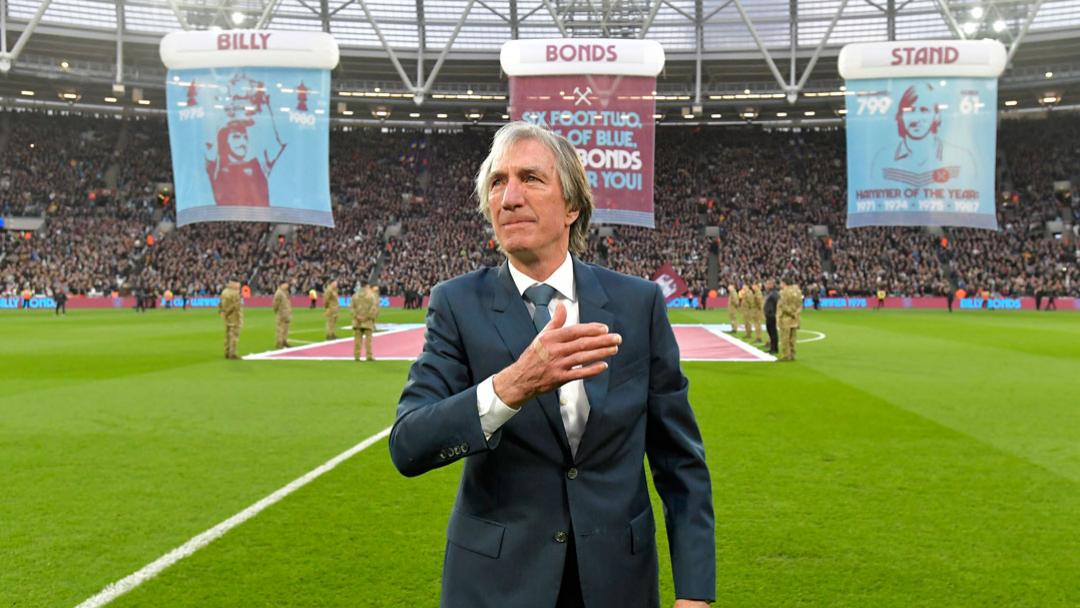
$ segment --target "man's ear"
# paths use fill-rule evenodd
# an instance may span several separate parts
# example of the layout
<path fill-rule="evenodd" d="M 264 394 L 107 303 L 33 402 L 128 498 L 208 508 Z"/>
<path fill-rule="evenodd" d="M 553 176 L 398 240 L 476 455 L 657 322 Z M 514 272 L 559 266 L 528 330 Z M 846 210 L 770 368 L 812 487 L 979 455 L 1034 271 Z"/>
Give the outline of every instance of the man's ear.
<path fill-rule="evenodd" d="M 566 225 L 569 226 L 573 224 L 576 221 L 580 214 L 580 210 L 568 210 L 566 213 Z"/>

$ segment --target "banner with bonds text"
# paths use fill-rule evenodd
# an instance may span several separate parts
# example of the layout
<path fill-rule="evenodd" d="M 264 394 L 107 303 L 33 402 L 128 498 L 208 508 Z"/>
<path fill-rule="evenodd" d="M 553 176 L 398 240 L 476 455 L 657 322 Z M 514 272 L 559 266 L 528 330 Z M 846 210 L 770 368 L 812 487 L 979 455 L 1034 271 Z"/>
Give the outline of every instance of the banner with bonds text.
<path fill-rule="evenodd" d="M 655 41 L 616 39 L 555 39 L 551 40 L 513 40 L 504 44 L 501 53 L 502 68 L 510 77 L 510 118 L 545 126 L 565 136 L 576 149 L 585 169 L 594 198 L 593 222 L 654 227 L 653 197 L 655 81 L 665 62 L 664 49 Z"/>
<path fill-rule="evenodd" d="M 329 182 L 329 129 L 330 71 L 338 62 L 338 47 L 332 36 L 322 33 L 235 30 L 169 33 L 161 42 L 161 57 L 169 68 L 166 86 L 169 132 L 177 206 L 177 225 L 206 221 L 256 221 L 333 226 Z"/>
<path fill-rule="evenodd" d="M 1005 48 L 997 41 L 950 41 L 885 42 L 847 45 L 840 53 L 839 69 L 846 82 L 846 122 L 848 177 L 848 227 L 879 225 L 904 226 L 960 226 L 997 229 L 994 186 L 996 161 L 997 79 L 1005 66 Z"/>

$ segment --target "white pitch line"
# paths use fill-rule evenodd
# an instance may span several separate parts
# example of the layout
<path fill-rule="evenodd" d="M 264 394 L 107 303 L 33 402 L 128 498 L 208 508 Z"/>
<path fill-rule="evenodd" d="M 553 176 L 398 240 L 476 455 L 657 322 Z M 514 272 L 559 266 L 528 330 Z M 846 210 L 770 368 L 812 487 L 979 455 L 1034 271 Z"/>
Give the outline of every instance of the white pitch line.
<path fill-rule="evenodd" d="M 390 434 L 391 426 L 381 431 L 338 455 L 224 521 L 196 536 L 134 573 L 105 587 L 101 592 L 79 604 L 76 608 L 99 608 L 146 582 L 179 561 L 187 557 L 221 537 L 232 529 L 257 515 L 262 511 L 324 474 L 332 470 L 342 462 L 362 451 Z"/>
<path fill-rule="evenodd" d="M 353 342 L 353 337 L 324 341 L 311 342 L 306 346 L 299 346 L 248 354 L 242 357 L 243 360 L 284 360 L 288 361 L 301 360 L 347 360 L 343 358 L 293 357 L 277 357 L 276 355 L 308 349 L 313 344 L 325 345 L 344 342 Z M 388 324 L 377 326 L 375 337 L 399 333 L 425 326 L 416 324 Z M 377 327 L 384 327 L 385 331 L 379 331 Z"/>
<path fill-rule="evenodd" d="M 266 358 L 270 358 L 274 355 L 310 348 L 310 344 L 305 346 L 294 346 L 257 353 L 252 353 L 242 357 L 243 360 L 257 360 Z M 333 340 L 319 341 L 318 344 L 330 344 L 342 342 L 352 342 L 354 338 L 338 338 Z"/>
<path fill-rule="evenodd" d="M 421 327 L 425 327 L 425 323 L 378 323 L 376 331 L 380 333 L 387 333 L 391 331 L 410 328 Z M 292 330 L 288 333 L 291 335 L 297 334 L 320 333 L 325 333 L 324 326 L 319 328 L 313 328 L 297 330 Z M 352 324 L 344 326 L 337 326 L 336 330 L 352 331 Z M 386 331 L 380 331 L 382 329 Z"/>
<path fill-rule="evenodd" d="M 701 324 L 699 326 L 705 329 L 714 335 L 736 346 L 742 350 L 750 354 L 753 358 L 741 359 L 729 359 L 733 361 L 762 361 L 769 362 L 776 361 L 776 357 L 765 352 L 723 331 L 720 325 Z"/>
<path fill-rule="evenodd" d="M 806 333 L 815 334 L 815 338 L 796 340 L 796 343 L 808 343 L 823 340 L 827 337 L 825 333 L 811 330 L 807 330 L 799 329 L 798 332 Z"/>
<path fill-rule="evenodd" d="M 300 356 L 293 356 L 283 355 L 285 356 L 262 357 L 252 358 L 261 361 L 286 361 L 290 362 L 297 361 L 334 361 L 341 362 L 354 360 L 351 356 L 347 357 L 322 357 Z M 378 356 L 375 361 L 414 361 L 417 357 L 385 356 Z"/>

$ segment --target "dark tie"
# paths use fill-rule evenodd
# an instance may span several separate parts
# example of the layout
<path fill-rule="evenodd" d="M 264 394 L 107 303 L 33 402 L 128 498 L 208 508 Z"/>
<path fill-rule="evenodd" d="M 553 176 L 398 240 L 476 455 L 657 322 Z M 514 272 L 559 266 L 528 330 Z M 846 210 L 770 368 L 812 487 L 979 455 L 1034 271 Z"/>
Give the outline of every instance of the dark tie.
<path fill-rule="evenodd" d="M 535 308 L 532 319 L 537 331 L 540 332 L 547 324 L 551 318 L 548 308 L 550 302 L 556 291 L 553 287 L 545 284 L 537 284 L 525 290 L 524 295 L 525 299 L 533 304 Z"/>

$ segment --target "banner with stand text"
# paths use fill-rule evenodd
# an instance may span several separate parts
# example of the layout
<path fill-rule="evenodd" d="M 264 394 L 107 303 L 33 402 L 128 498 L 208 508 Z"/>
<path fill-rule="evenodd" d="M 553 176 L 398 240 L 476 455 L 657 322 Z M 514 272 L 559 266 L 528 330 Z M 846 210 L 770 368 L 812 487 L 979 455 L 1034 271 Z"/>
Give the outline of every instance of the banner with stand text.
<path fill-rule="evenodd" d="M 333 36 L 320 32 L 286 32 L 257 30 L 173 32 L 163 38 L 159 53 L 168 70 L 166 90 L 170 144 L 177 201 L 177 226 L 204 221 L 254 221 L 333 226 L 329 182 L 329 134 L 330 70 L 338 64 L 339 52 Z"/>
<path fill-rule="evenodd" d="M 838 67 L 845 82 L 848 183 L 848 227 L 873 226 L 962 226 L 997 230 L 995 191 L 997 111 L 997 80 L 1005 66 L 1006 52 L 1004 46 L 993 40 L 965 41 L 952 40 L 863 43 L 846 45 L 840 53 Z"/>
<path fill-rule="evenodd" d="M 655 227 L 653 200 L 655 81 L 665 62 L 663 47 L 654 41 L 621 39 L 539 39 L 509 41 L 503 45 L 500 57 L 502 69 L 510 78 L 510 118 L 545 126 L 566 137 L 577 150 L 586 171 L 594 198 L 593 223 Z"/>

